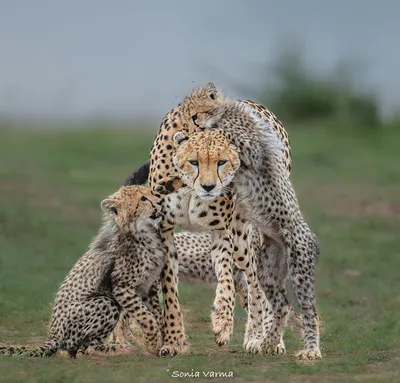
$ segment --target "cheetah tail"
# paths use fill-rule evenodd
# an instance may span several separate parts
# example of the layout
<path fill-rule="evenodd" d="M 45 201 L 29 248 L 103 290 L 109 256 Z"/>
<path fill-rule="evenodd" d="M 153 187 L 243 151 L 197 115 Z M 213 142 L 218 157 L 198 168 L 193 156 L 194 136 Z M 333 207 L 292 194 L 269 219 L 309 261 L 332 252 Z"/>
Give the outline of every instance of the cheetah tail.
<path fill-rule="evenodd" d="M 47 341 L 44 345 L 39 347 L 21 346 L 0 346 L 0 355 L 18 355 L 30 357 L 51 357 L 55 355 L 59 347 L 56 341 Z"/>
<path fill-rule="evenodd" d="M 136 185 L 142 185 L 147 183 L 149 175 L 150 169 L 150 161 L 147 161 L 146 163 L 140 166 L 140 168 L 136 169 L 124 182 L 123 186 Z"/>

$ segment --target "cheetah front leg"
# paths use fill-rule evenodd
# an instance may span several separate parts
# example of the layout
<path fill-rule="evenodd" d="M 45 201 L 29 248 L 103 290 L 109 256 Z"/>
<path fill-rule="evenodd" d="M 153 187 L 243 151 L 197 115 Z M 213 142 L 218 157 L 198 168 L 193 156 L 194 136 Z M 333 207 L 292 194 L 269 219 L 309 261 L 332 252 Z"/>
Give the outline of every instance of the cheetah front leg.
<path fill-rule="evenodd" d="M 148 299 L 146 303 L 147 307 L 148 307 L 155 317 L 160 329 L 161 329 L 164 338 L 164 324 L 163 313 L 161 309 L 158 293 L 159 293 L 159 282 L 156 282 L 156 283 L 152 285 L 149 291 Z"/>
<path fill-rule="evenodd" d="M 161 280 L 163 292 L 164 304 L 164 342 L 159 351 L 159 356 L 172 356 L 183 353 L 186 349 L 186 339 L 183 320 L 183 316 L 180 307 L 178 295 L 178 259 L 173 236 L 173 227 L 163 227 L 162 234 L 163 240 L 167 250 L 166 255 L 165 264 L 161 276 Z"/>
<path fill-rule="evenodd" d="M 213 330 L 216 342 L 220 347 L 227 344 L 233 332 L 234 318 L 234 312 L 235 292 L 232 274 L 232 260 L 233 251 L 232 236 L 230 230 L 225 229 L 220 231 L 213 231 L 213 241 L 211 251 L 211 257 L 215 266 L 215 271 L 218 283 L 216 291 L 216 295 L 212 309 L 211 318 Z"/>

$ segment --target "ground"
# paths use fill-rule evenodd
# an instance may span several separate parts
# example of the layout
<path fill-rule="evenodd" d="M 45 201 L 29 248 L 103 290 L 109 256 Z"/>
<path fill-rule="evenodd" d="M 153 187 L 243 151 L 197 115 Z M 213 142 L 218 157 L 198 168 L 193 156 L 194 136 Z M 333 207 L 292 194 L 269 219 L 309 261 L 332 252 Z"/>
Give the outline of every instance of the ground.
<path fill-rule="evenodd" d="M 0 357 L 1 382 L 163 382 L 188 380 L 173 377 L 174 371 L 184 372 L 231 371 L 235 381 L 274 382 L 400 382 L 400 292 L 399 288 L 400 218 L 400 127 L 363 135 L 335 125 L 317 123 L 306 127 L 296 126 L 289 129 L 293 151 L 293 180 L 305 217 L 320 239 L 322 253 L 317 269 L 318 308 L 325 323 L 321 341 L 324 360 L 313 363 L 302 363 L 295 360 L 292 353 L 302 348 L 298 336 L 290 331 L 287 336 L 288 355 L 283 357 L 246 355 L 241 347 L 244 332 L 245 312 L 238 307 L 233 341 L 227 348 L 220 348 L 214 343 L 209 316 L 214 291 L 212 287 L 181 285 L 180 292 L 191 348 L 189 354 L 171 359 L 160 359 L 143 355 L 108 357 L 91 357 L 70 360 L 62 356 L 46 360 Z M 44 339 L 52 302 L 59 284 L 73 264 L 84 251 L 100 224 L 100 201 L 118 188 L 128 174 L 147 157 L 156 129 L 150 129 L 145 133 L 127 129 L 44 130 L 10 129 L 0 128 L 0 343 L 38 344 Z M 233 379 L 221 378 L 210 381 L 229 381 Z"/>

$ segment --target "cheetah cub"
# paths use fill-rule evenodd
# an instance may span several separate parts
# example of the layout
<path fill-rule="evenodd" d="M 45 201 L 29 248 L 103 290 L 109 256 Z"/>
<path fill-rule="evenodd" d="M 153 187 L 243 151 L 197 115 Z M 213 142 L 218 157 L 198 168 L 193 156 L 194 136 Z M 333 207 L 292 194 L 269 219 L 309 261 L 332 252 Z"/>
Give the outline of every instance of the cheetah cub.
<path fill-rule="evenodd" d="M 70 357 L 75 358 L 78 351 L 85 353 L 89 350 L 110 351 L 116 348 L 112 345 L 105 345 L 104 342 L 113 330 L 119 319 L 135 319 L 143 331 L 146 342 L 145 349 L 155 354 L 162 345 L 162 335 L 157 290 L 157 284 L 164 261 L 164 252 L 158 228 L 158 224 L 162 217 L 157 204 L 158 200 L 144 186 L 123 186 L 114 194 L 102 201 L 101 207 L 105 213 L 103 225 L 87 251 L 78 261 L 69 273 L 61 285 L 56 296 L 47 339 L 43 346 L 37 348 L 27 347 L 0 347 L 0 354 L 22 354 L 28 356 L 47 357 L 54 356 L 58 350 L 67 351 Z"/>

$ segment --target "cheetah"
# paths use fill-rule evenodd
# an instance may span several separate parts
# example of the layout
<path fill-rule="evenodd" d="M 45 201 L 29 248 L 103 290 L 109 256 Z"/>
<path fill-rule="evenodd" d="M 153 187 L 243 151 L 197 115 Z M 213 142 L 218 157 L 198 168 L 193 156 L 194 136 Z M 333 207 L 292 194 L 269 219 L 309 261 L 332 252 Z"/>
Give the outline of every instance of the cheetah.
<path fill-rule="evenodd" d="M 162 218 L 157 199 L 148 189 L 142 186 L 127 186 L 121 188 L 115 193 L 102 201 L 101 207 L 104 212 L 104 223 L 87 251 L 73 267 L 61 285 L 55 299 L 47 340 L 43 346 L 35 348 L 22 346 L 0 347 L 0 354 L 21 354 L 33 357 L 52 357 L 60 350 L 67 351 L 70 357 L 75 358 L 79 350 L 84 353 L 89 350 L 108 351 L 114 350 L 114 346 L 103 343 L 113 330 L 120 317 L 132 318 L 136 320 L 145 335 L 147 352 L 156 353 L 162 344 L 162 315 L 158 304 L 157 284 L 163 265 L 165 254 L 159 231 L 159 223 Z"/>
<path fill-rule="evenodd" d="M 304 348 L 296 356 L 302 359 L 314 359 L 321 358 L 319 343 L 319 328 L 315 297 L 315 267 L 319 252 L 318 241 L 302 217 L 294 190 L 290 181 L 291 153 L 287 135 L 281 123 L 271 112 L 260 106 L 225 98 L 217 89 L 213 83 L 194 91 L 175 109 L 165 117 L 155 140 L 151 154 L 149 183 L 154 193 L 165 194 L 172 192 L 184 184 L 177 174 L 172 159 L 174 151 L 171 139 L 178 129 L 189 135 L 195 131 L 216 128 L 223 129 L 227 138 L 240 149 L 241 166 L 233 181 L 234 187 L 238 194 L 238 209 L 244 222 L 250 222 L 261 231 L 266 240 L 263 249 L 266 266 L 272 266 L 266 274 L 269 278 L 266 282 L 273 298 L 275 318 L 270 341 L 273 349 L 279 348 L 282 327 L 289 311 L 289 307 L 282 278 L 276 275 L 272 264 L 268 261 L 267 250 L 272 247 L 273 251 L 280 254 L 276 259 L 286 264 L 296 297 L 304 316 Z M 176 254 L 167 259 L 164 273 L 177 277 Z M 176 290 L 171 286 L 172 292 L 171 297 L 174 306 L 179 307 Z"/>
<path fill-rule="evenodd" d="M 316 359 L 321 358 L 318 317 L 316 308 L 315 285 L 315 268 L 319 253 L 318 240 L 305 221 L 301 213 L 286 164 L 282 159 L 283 145 L 273 126 L 260 117 L 252 108 L 242 103 L 223 97 L 213 84 L 208 84 L 203 91 L 208 91 L 211 95 L 207 108 L 198 107 L 199 112 L 185 116 L 186 123 L 191 125 L 193 130 L 202 131 L 212 130 L 223 131 L 226 138 L 239 149 L 241 165 L 233 180 L 234 189 L 237 196 L 237 208 L 244 219 L 256 227 L 266 239 L 266 252 L 278 254 L 275 258 L 278 262 L 284 262 L 291 280 L 294 292 L 304 317 L 304 349 L 297 353 L 299 359 Z M 283 311 L 286 317 L 289 310 L 287 297 L 284 288 L 284 278 L 279 278 L 269 266 L 274 266 L 266 259 L 269 283 L 278 308 L 274 313 L 280 316 Z M 272 345 L 279 345 L 281 335 L 282 323 L 279 317 L 279 323 L 275 323 L 271 333 Z M 213 100 L 213 108 L 209 105 Z"/>

